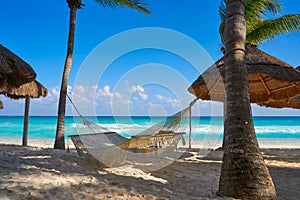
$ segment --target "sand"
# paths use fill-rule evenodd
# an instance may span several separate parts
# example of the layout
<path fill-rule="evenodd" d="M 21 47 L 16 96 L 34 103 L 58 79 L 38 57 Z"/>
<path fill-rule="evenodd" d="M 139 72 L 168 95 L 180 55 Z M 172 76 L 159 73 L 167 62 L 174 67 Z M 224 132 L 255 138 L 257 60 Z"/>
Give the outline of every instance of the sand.
<path fill-rule="evenodd" d="M 90 164 L 84 159 L 78 156 L 75 150 L 71 148 L 69 153 L 65 150 L 55 150 L 50 148 L 36 147 L 22 147 L 17 145 L 5 144 L 0 144 L 0 199 L 71 199 L 148 199 L 224 199 L 216 196 L 220 172 L 222 151 L 212 151 L 205 156 L 199 156 L 198 148 L 189 152 L 185 152 L 182 157 L 168 166 L 159 170 L 150 172 L 145 172 L 131 164 L 113 168 L 102 168 Z M 262 149 L 266 163 L 268 166 L 276 187 L 278 199 L 298 200 L 300 197 L 300 149 Z"/>

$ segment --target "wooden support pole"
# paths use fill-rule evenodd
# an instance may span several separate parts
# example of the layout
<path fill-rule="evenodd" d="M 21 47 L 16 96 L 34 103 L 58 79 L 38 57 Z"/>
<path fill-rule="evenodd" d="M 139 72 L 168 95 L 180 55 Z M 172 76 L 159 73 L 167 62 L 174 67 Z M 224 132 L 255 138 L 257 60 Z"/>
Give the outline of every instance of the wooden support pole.
<path fill-rule="evenodd" d="M 191 145 L 192 139 L 192 106 L 197 102 L 198 98 L 194 99 L 194 100 L 190 102 L 189 107 L 189 149 L 193 148 L 192 147 Z"/>
<path fill-rule="evenodd" d="M 22 146 L 27 146 L 28 136 L 28 129 L 29 113 L 30 97 L 28 96 L 26 96 L 25 101 L 25 107 L 24 120 L 23 131 Z"/>
<path fill-rule="evenodd" d="M 192 113 L 191 109 L 191 105 L 189 108 L 189 149 L 191 149 L 191 145 L 192 135 L 192 115 L 191 111 Z"/>

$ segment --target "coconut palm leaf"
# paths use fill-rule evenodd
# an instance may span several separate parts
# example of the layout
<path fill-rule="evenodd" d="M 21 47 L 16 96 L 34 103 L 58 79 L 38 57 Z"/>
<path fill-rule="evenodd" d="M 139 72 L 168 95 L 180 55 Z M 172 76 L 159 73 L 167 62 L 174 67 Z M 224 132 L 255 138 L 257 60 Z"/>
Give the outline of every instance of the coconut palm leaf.
<path fill-rule="evenodd" d="M 258 19 L 259 19 L 267 15 L 268 12 L 275 16 L 279 14 L 281 11 L 281 4 L 276 0 L 246 0 L 245 3 L 245 16 L 247 21 Z"/>
<path fill-rule="evenodd" d="M 277 35 L 286 33 L 293 32 L 300 29 L 300 16 L 299 14 L 296 14 L 292 15 L 286 15 L 276 19 L 265 20 L 261 20 L 257 21 L 253 27 L 248 29 L 247 36 L 247 42 L 253 44 L 257 44 L 255 45 L 262 43 L 263 41 L 272 39 Z"/>
<path fill-rule="evenodd" d="M 253 27 L 253 23 L 248 23 L 253 21 L 255 22 L 262 19 L 268 12 L 275 16 L 281 12 L 281 4 L 276 0 L 246 0 L 245 3 L 245 12 L 246 26 L 247 32 L 254 29 Z M 222 40 L 222 42 L 224 42 L 225 24 L 226 9 L 226 5 L 225 0 L 222 0 L 219 7 L 219 14 L 221 19 L 221 23 L 219 28 L 219 32 Z"/>
<path fill-rule="evenodd" d="M 117 8 L 118 7 L 126 7 L 135 9 L 143 13 L 147 14 L 151 14 L 151 12 L 147 6 L 146 3 L 141 0 L 94 0 L 102 6 L 105 7 Z"/>
<path fill-rule="evenodd" d="M 246 21 L 253 19 L 262 18 L 260 17 L 264 16 L 269 12 L 275 16 L 281 12 L 281 4 L 276 0 L 246 0 L 245 3 L 245 15 Z M 222 22 L 223 21 L 225 20 L 226 12 L 226 7 L 225 0 L 222 0 L 219 7 L 219 14 Z"/>
<path fill-rule="evenodd" d="M 281 10 L 281 4 L 276 0 L 245 0 L 245 11 L 246 23 L 247 35 L 246 42 L 257 45 L 263 42 L 263 41 L 273 39 L 276 35 L 286 33 L 293 32 L 300 29 L 300 15 L 297 14 L 285 15 L 281 17 L 268 20 L 263 19 L 267 14 L 269 12 L 275 16 L 279 14 Z M 219 13 L 222 21 L 219 28 L 219 32 L 223 43 L 224 42 L 225 22 L 226 9 L 225 4 L 225 0 L 222 1 L 219 7 Z"/>

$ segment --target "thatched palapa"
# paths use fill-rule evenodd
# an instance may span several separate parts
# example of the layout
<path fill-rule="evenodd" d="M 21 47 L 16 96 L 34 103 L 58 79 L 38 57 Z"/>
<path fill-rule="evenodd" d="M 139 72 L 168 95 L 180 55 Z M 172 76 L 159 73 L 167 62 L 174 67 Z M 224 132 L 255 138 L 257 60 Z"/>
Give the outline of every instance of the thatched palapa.
<path fill-rule="evenodd" d="M 273 101 L 272 100 L 269 102 L 260 104 L 258 105 L 263 106 L 275 108 L 289 108 L 300 109 L 300 96 L 290 99 L 281 100 Z"/>
<path fill-rule="evenodd" d="M 28 128 L 29 114 L 29 110 L 30 98 L 38 98 L 42 96 L 45 97 L 49 94 L 46 88 L 41 84 L 37 81 L 35 80 L 29 83 L 26 83 L 17 88 L 15 87 L 6 85 L 2 87 L 0 87 L 0 94 L 3 94 L 8 97 L 14 99 L 25 98 L 25 108 L 24 119 L 22 146 L 27 146 L 28 134 Z"/>
<path fill-rule="evenodd" d="M 0 109 L 3 109 L 3 105 L 1 100 L 0 103 Z"/>
<path fill-rule="evenodd" d="M 6 86 L 1 88 L 0 89 L 0 94 L 3 94 L 8 97 L 13 99 L 17 99 L 24 98 L 27 96 L 28 96 L 31 98 L 38 98 L 42 96 L 42 97 L 46 97 L 48 93 L 47 89 L 40 83 L 37 81 L 35 80 L 31 82 L 24 84 L 19 87 Z"/>
<path fill-rule="evenodd" d="M 4 86 L 2 85 L 7 85 L 17 87 L 25 83 L 32 81 L 36 78 L 36 74 L 32 68 L 24 61 L 16 55 L 6 48 L 0 44 L 0 87 Z"/>
<path fill-rule="evenodd" d="M 246 63 L 250 93 L 250 99 L 251 103 L 256 103 L 260 105 L 267 105 L 272 102 L 272 107 L 279 107 L 283 106 L 282 102 L 292 102 L 288 99 L 292 99 L 300 94 L 300 72 L 288 64 L 258 49 L 255 45 L 246 44 Z M 198 98 L 205 100 L 211 100 L 224 102 L 225 98 L 225 78 L 224 56 L 197 78 L 198 79 L 189 87 L 188 91 L 195 95 Z M 283 101 L 280 103 L 276 104 L 277 101 Z M 290 107 L 287 103 L 285 107 Z"/>
<path fill-rule="evenodd" d="M 29 107 L 30 102 L 30 98 L 38 98 L 41 96 L 45 97 L 48 93 L 47 89 L 43 85 L 38 82 L 34 80 L 36 78 L 36 74 L 32 68 L 24 61 L 16 55 L 0 44 L 0 94 L 4 94 L 4 95 L 13 99 L 25 98 L 25 109 L 24 120 L 23 141 L 23 145 L 27 146 L 28 129 Z M 2 101 L 0 106 L 2 108 Z"/>
<path fill-rule="evenodd" d="M 289 108 L 300 109 L 300 95 L 296 97 L 283 100 L 273 101 L 272 100 L 269 102 L 261 104 L 261 106 L 263 106 L 275 108 Z M 298 69 L 296 70 L 300 71 L 300 66 L 299 66 L 295 68 Z"/>

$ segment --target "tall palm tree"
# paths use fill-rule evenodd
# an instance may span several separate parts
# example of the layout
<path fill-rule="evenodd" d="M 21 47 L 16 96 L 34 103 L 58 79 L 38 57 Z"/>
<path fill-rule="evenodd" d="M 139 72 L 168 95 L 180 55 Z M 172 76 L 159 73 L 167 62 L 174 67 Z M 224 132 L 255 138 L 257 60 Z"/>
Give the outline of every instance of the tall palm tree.
<path fill-rule="evenodd" d="M 276 199 L 276 194 L 272 180 L 259 149 L 254 129 L 251 111 L 249 91 L 245 59 L 246 25 L 244 0 L 226 0 L 225 35 L 224 39 L 225 47 L 225 69 L 226 103 L 226 110 L 224 126 L 224 153 L 219 184 L 219 188 L 218 195 L 225 196 L 241 199 Z"/>
<path fill-rule="evenodd" d="M 282 4 L 277 0 L 245 0 L 245 10 L 246 28 L 247 34 L 246 38 L 246 42 L 251 44 L 258 45 L 267 40 L 271 40 L 277 35 L 296 31 L 300 29 L 300 14 L 294 14 L 284 15 L 280 17 L 276 17 L 281 13 Z M 221 22 L 219 30 L 222 40 L 224 43 L 225 23 L 226 9 L 225 4 L 225 0 L 222 0 L 219 9 L 219 13 L 221 18 Z M 267 19 L 268 14 L 272 14 L 273 18 Z"/>
<path fill-rule="evenodd" d="M 68 41 L 67 54 L 64 66 L 64 70 L 62 80 L 60 92 L 59 102 L 58 109 L 58 118 L 56 134 L 55 142 L 54 147 L 56 149 L 65 149 L 64 128 L 65 109 L 66 105 L 66 98 L 68 81 L 71 68 L 72 64 L 73 51 L 74 47 L 74 39 L 76 19 L 76 13 L 78 9 L 82 8 L 84 5 L 81 0 L 67 0 L 67 3 L 70 10 L 69 29 Z M 114 8 L 121 7 L 126 7 L 134 9 L 146 14 L 150 14 L 150 12 L 143 0 L 95 0 L 98 4 L 104 7 L 110 7 Z"/>
<path fill-rule="evenodd" d="M 258 147 L 252 122 L 251 107 L 242 108 L 241 102 L 245 107 L 245 93 L 248 97 L 248 83 L 245 86 L 245 78 L 238 77 L 245 73 L 233 68 L 240 66 L 234 63 L 233 58 L 238 58 L 238 56 L 231 57 L 236 51 L 236 43 L 232 41 L 229 37 L 236 31 L 242 31 L 241 27 L 235 31 L 229 21 L 225 21 L 226 17 L 233 17 L 232 13 L 236 13 L 236 11 L 232 11 L 229 5 L 233 5 L 233 1 L 227 1 L 227 7 L 224 0 L 223 0 L 220 6 L 220 14 L 222 21 L 220 28 L 220 34 L 224 45 L 225 42 L 225 52 L 228 59 L 225 64 L 227 66 L 226 71 L 226 77 L 227 109 L 224 127 L 224 155 L 219 187 L 219 194 L 226 196 L 231 196 L 244 199 L 275 199 L 276 195 L 272 180 L 264 163 Z M 247 34 L 245 39 L 247 43 L 258 45 L 264 41 L 272 39 L 277 35 L 292 32 L 300 29 L 300 14 L 295 14 L 287 15 L 275 18 L 281 12 L 281 4 L 276 0 L 245 0 L 245 10 L 246 30 Z M 275 16 L 273 19 L 265 19 L 268 12 Z M 247 122 L 248 127 L 243 127 L 243 121 Z M 234 36 L 241 42 L 241 36 Z M 238 90 L 242 95 L 234 95 Z M 235 80 L 244 80 L 236 84 Z M 238 21 L 238 28 L 241 24 L 241 21 Z M 231 14 L 226 15 L 229 9 Z M 239 126 L 238 121 L 242 121 Z M 231 26 L 227 29 L 224 27 Z M 250 116 L 245 114 L 250 113 Z"/>

